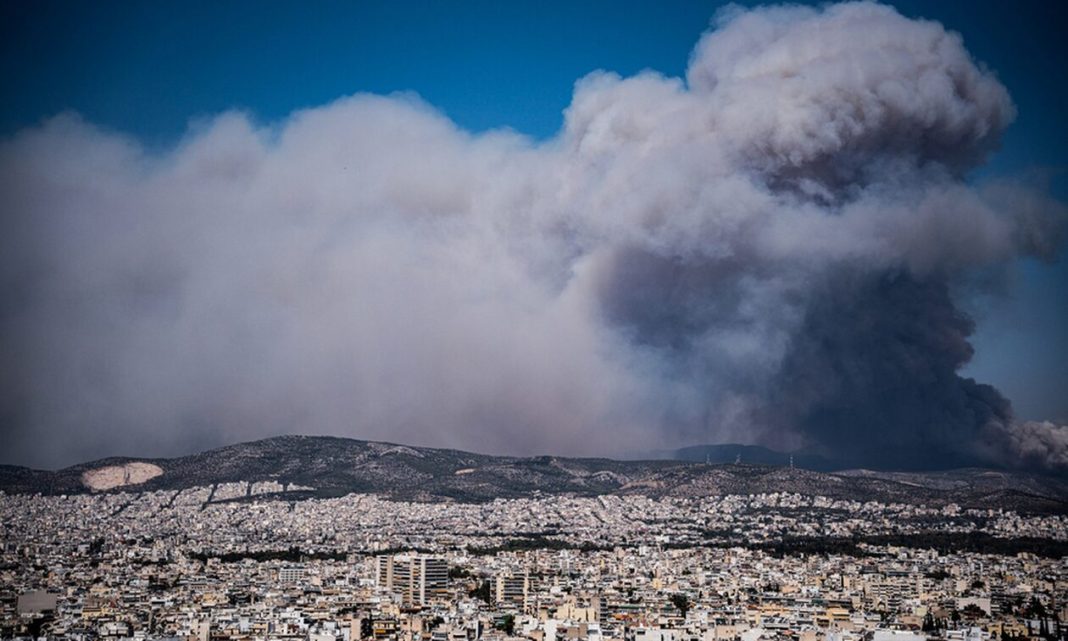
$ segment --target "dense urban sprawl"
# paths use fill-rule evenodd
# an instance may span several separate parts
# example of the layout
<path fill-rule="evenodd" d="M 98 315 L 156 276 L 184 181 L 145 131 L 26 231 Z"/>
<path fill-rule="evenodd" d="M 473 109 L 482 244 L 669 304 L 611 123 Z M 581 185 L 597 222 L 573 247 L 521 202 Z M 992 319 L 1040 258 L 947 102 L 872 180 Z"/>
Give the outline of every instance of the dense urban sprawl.
<path fill-rule="evenodd" d="M 284 497 L 295 488 L 271 483 L 233 483 L 167 492 L 125 492 L 56 496 L 0 494 L 3 540 L 0 562 L 0 631 L 5 637 L 239 639 L 463 641 L 521 638 L 536 641 L 756 641 L 760 639 L 871 641 L 1065 639 L 1068 632 L 1068 516 L 842 501 L 791 494 L 654 499 L 642 496 L 544 496 L 479 503 L 388 501 L 370 494 L 291 502 Z"/>

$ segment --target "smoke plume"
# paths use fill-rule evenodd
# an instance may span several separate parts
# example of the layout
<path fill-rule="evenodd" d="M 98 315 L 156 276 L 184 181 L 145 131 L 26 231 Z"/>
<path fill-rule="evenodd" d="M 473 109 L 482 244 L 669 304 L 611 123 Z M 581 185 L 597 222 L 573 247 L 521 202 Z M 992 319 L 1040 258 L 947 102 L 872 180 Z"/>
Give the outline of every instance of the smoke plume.
<path fill-rule="evenodd" d="M 819 9 L 789 7 L 723 12 L 694 49 L 685 80 L 647 72 L 628 78 L 600 71 L 579 80 L 561 132 L 540 144 L 506 131 L 470 134 L 412 95 L 356 95 L 264 125 L 236 111 L 199 123 L 176 148 L 160 153 L 66 113 L 0 143 L 0 359 L 0 419 L 10 460 L 50 466 L 108 454 L 174 454 L 243 439 L 283 433 L 325 433 L 495 452 L 605 454 L 702 442 L 738 441 L 817 451 L 850 465 L 919 468 L 980 464 L 1068 469 L 1068 426 L 1014 422 L 1010 404 L 995 389 L 957 374 L 971 356 L 972 321 L 959 309 L 958 288 L 1025 255 L 1048 256 L 1059 248 L 1066 210 L 1042 194 L 1009 184 L 977 186 L 966 178 L 996 147 L 1015 110 L 1004 86 L 969 56 L 959 37 L 933 22 L 909 20 L 887 7 L 862 1 Z"/>

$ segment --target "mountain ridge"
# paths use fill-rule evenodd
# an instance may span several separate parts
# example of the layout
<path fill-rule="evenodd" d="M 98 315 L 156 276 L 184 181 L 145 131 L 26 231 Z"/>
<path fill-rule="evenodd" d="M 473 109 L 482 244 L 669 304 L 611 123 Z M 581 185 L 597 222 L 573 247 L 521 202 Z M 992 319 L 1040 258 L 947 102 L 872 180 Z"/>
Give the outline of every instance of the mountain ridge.
<path fill-rule="evenodd" d="M 691 462 L 722 463 L 742 462 L 776 466 L 795 466 L 800 468 L 823 472 L 833 472 L 847 467 L 829 458 L 805 451 L 784 452 L 757 445 L 751 445 L 732 443 L 722 444 L 699 444 L 659 453 L 661 458 Z"/>
<path fill-rule="evenodd" d="M 70 494 L 103 491 L 173 491 L 231 483 L 271 483 L 277 498 L 291 500 L 366 492 L 400 500 L 442 500 L 470 502 L 549 495 L 643 494 L 656 497 L 690 497 L 717 494 L 752 494 L 782 492 L 827 496 L 834 499 L 940 505 L 1068 514 L 1068 480 L 1030 473 L 980 469 L 949 470 L 938 472 L 889 472 L 869 470 L 846 470 L 832 473 L 764 464 L 706 463 L 678 460 L 623 460 L 553 456 L 515 457 L 334 437 L 289 435 L 230 445 L 182 457 L 166 458 L 111 457 L 68 467 L 54 472 L 0 464 L 0 490 L 10 493 Z M 158 467 L 162 473 L 137 483 L 122 484 L 133 464 L 144 464 L 144 469 Z M 95 491 L 86 480 L 105 476 L 118 485 Z"/>

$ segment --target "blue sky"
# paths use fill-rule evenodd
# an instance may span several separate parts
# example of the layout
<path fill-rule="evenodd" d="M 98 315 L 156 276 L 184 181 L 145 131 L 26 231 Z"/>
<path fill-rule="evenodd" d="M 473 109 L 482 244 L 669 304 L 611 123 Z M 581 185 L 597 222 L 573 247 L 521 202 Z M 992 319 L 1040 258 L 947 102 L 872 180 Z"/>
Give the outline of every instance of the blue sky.
<path fill-rule="evenodd" d="M 560 125 L 576 79 L 598 68 L 629 75 L 645 68 L 682 76 L 691 49 L 720 4 L 713 2 L 511 2 L 327 2 L 307 3 L 249 2 L 7 2 L 0 9 L 0 77 L 4 99 L 0 108 L 0 135 L 6 136 L 63 110 L 74 110 L 98 125 L 132 135 L 152 149 L 172 146 L 196 119 L 236 107 L 267 123 L 296 109 L 322 104 L 349 93 L 413 91 L 470 131 L 507 127 L 537 139 L 550 138 Z M 972 54 L 997 72 L 1018 106 L 1019 116 L 1006 135 L 1001 153 L 974 177 L 979 180 L 1006 175 L 1047 179 L 1060 199 L 1068 199 L 1065 52 L 1062 31 L 1068 9 L 1063 2 L 894 2 L 905 16 L 934 18 L 960 33 Z M 979 322 L 975 359 L 967 373 L 999 387 L 1014 402 L 1021 417 L 1068 419 L 1068 263 L 1063 254 L 1054 266 L 1025 261 L 1015 267 L 1010 294 L 973 308 Z"/>

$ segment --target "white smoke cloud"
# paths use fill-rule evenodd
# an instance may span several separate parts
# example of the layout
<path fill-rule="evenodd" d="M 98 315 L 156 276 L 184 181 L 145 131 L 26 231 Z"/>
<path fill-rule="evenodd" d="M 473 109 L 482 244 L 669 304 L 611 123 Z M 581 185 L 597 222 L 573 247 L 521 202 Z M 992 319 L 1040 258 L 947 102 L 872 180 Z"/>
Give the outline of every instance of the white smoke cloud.
<path fill-rule="evenodd" d="M 579 81 L 559 136 L 540 144 L 506 132 L 470 135 L 414 96 L 355 95 L 263 127 L 239 112 L 202 122 L 174 149 L 158 154 L 66 113 L 0 144 L 2 330 L 0 408 L 13 458 L 49 465 L 118 452 L 165 454 L 281 432 L 325 433 L 499 452 L 609 454 L 664 445 L 733 440 L 815 448 L 853 463 L 900 464 L 917 446 L 948 463 L 1031 461 L 1047 450 L 1051 468 L 1065 465 L 1043 429 L 1009 429 L 1013 458 L 983 443 L 988 425 L 1012 421 L 1008 405 L 994 390 L 955 375 L 970 355 L 971 324 L 952 305 L 952 284 L 972 272 L 1057 248 L 1065 210 L 1040 193 L 1006 185 L 979 190 L 961 178 L 993 149 L 1015 111 L 1003 86 L 970 58 L 958 37 L 935 23 L 907 20 L 888 7 L 862 2 L 817 9 L 777 8 L 727 12 L 697 45 L 685 81 L 647 72 L 627 79 L 600 71 Z"/>

